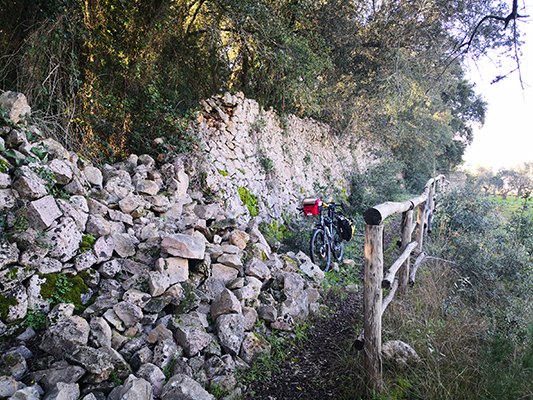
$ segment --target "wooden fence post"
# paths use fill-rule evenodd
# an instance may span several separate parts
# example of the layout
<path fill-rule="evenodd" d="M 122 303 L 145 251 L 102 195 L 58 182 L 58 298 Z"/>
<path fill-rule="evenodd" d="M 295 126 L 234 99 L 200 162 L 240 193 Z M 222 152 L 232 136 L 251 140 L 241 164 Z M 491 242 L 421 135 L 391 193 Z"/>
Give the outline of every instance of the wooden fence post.
<path fill-rule="evenodd" d="M 381 322 L 382 292 L 381 283 L 383 279 L 383 225 L 365 225 L 365 243 L 364 250 L 365 254 L 364 277 L 364 289 L 365 293 L 364 300 L 364 336 L 365 364 L 367 376 L 367 381 L 375 392 L 380 393 L 383 387 L 382 371 L 381 340 Z"/>
<path fill-rule="evenodd" d="M 425 221 L 426 212 L 426 208 L 427 200 L 426 202 L 420 203 L 418 207 L 417 216 L 417 222 L 416 241 L 418 244 L 418 252 L 422 252 L 423 241 L 426 219 Z"/>
<path fill-rule="evenodd" d="M 401 252 L 403 252 L 411 241 L 412 228 L 414 211 L 410 210 L 403 213 L 402 223 L 401 242 Z M 410 255 L 405 261 L 399 271 L 398 281 L 399 280 L 398 294 L 402 299 L 407 295 L 409 279 L 410 259 Z"/>

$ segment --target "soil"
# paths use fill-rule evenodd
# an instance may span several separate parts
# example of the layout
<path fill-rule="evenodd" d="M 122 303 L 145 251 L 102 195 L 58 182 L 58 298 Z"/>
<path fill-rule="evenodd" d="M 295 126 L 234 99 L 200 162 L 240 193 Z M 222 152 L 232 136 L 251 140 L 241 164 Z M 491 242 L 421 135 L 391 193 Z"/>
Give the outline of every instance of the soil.
<path fill-rule="evenodd" d="M 267 381 L 254 381 L 247 389 L 246 399 L 265 399 L 272 400 L 295 399 L 311 399 L 315 400 L 330 399 L 346 399 L 345 395 L 342 391 L 344 385 L 339 385 L 338 379 L 340 378 L 336 366 L 336 359 L 345 346 L 349 346 L 356 336 L 354 329 L 357 324 L 361 322 L 363 316 L 362 307 L 362 292 L 357 293 L 347 293 L 326 299 L 325 304 L 329 306 L 333 313 L 317 322 L 315 326 L 307 335 L 307 339 L 302 345 L 296 346 L 279 366 L 279 371 Z"/>

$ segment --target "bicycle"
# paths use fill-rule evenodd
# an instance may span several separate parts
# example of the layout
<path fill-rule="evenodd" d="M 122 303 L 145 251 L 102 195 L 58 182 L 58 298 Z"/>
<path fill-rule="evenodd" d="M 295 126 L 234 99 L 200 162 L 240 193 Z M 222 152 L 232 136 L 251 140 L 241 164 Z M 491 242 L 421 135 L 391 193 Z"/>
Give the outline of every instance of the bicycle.
<path fill-rule="evenodd" d="M 342 207 L 342 204 L 331 203 L 329 204 L 324 203 L 319 199 L 312 199 L 310 200 L 304 200 L 303 206 L 303 210 L 306 215 L 319 215 L 320 217 L 315 224 L 310 243 L 310 252 L 312 262 L 317 265 L 325 272 L 329 270 L 331 263 L 331 252 L 337 261 L 341 262 L 344 250 L 343 238 L 339 229 L 339 220 L 343 219 L 344 215 L 335 208 Z M 327 215 L 324 217 L 323 209 L 327 209 Z"/>

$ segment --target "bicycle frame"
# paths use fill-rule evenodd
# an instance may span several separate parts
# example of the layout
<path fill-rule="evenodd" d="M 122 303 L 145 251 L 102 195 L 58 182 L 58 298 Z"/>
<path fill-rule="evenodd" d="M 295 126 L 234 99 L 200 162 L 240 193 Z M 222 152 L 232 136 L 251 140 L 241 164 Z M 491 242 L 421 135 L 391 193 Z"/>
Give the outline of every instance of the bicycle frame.
<path fill-rule="evenodd" d="M 320 265 L 324 271 L 328 271 L 330 266 L 332 252 L 336 260 L 340 261 L 343 253 L 343 248 L 342 237 L 340 240 L 336 240 L 336 227 L 338 215 L 343 213 L 336 213 L 336 207 L 342 207 L 342 204 L 329 203 L 329 204 L 323 203 L 322 209 L 319 214 L 319 219 L 316 221 L 311 239 L 310 250 L 312 261 Z M 325 213 L 325 209 L 327 209 L 327 214 Z"/>

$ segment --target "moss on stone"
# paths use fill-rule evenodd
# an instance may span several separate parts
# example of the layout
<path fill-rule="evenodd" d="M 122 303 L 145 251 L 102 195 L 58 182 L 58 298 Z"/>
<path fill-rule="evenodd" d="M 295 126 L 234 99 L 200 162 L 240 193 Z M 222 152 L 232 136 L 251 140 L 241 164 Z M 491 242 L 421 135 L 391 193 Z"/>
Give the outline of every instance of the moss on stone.
<path fill-rule="evenodd" d="M 257 197 L 249 192 L 249 190 L 243 187 L 239 187 L 238 190 L 239 195 L 241 200 L 246 207 L 247 207 L 249 211 L 251 216 L 254 217 L 258 215 L 259 213 Z"/>
<path fill-rule="evenodd" d="M 2 295 L 0 295 L 0 319 L 5 322 L 7 319 L 9 312 L 9 310 L 10 306 L 14 306 L 18 305 L 18 301 L 14 298 L 10 297 L 6 297 Z"/>
<path fill-rule="evenodd" d="M 76 310 L 82 310 L 86 308 L 81 301 L 81 295 L 89 292 L 89 290 L 82 277 L 78 275 L 74 276 L 71 276 L 59 273 L 51 274 L 38 275 L 46 279 L 46 282 L 42 284 L 40 292 L 43 299 L 50 300 L 53 305 L 63 302 L 74 304 Z"/>

